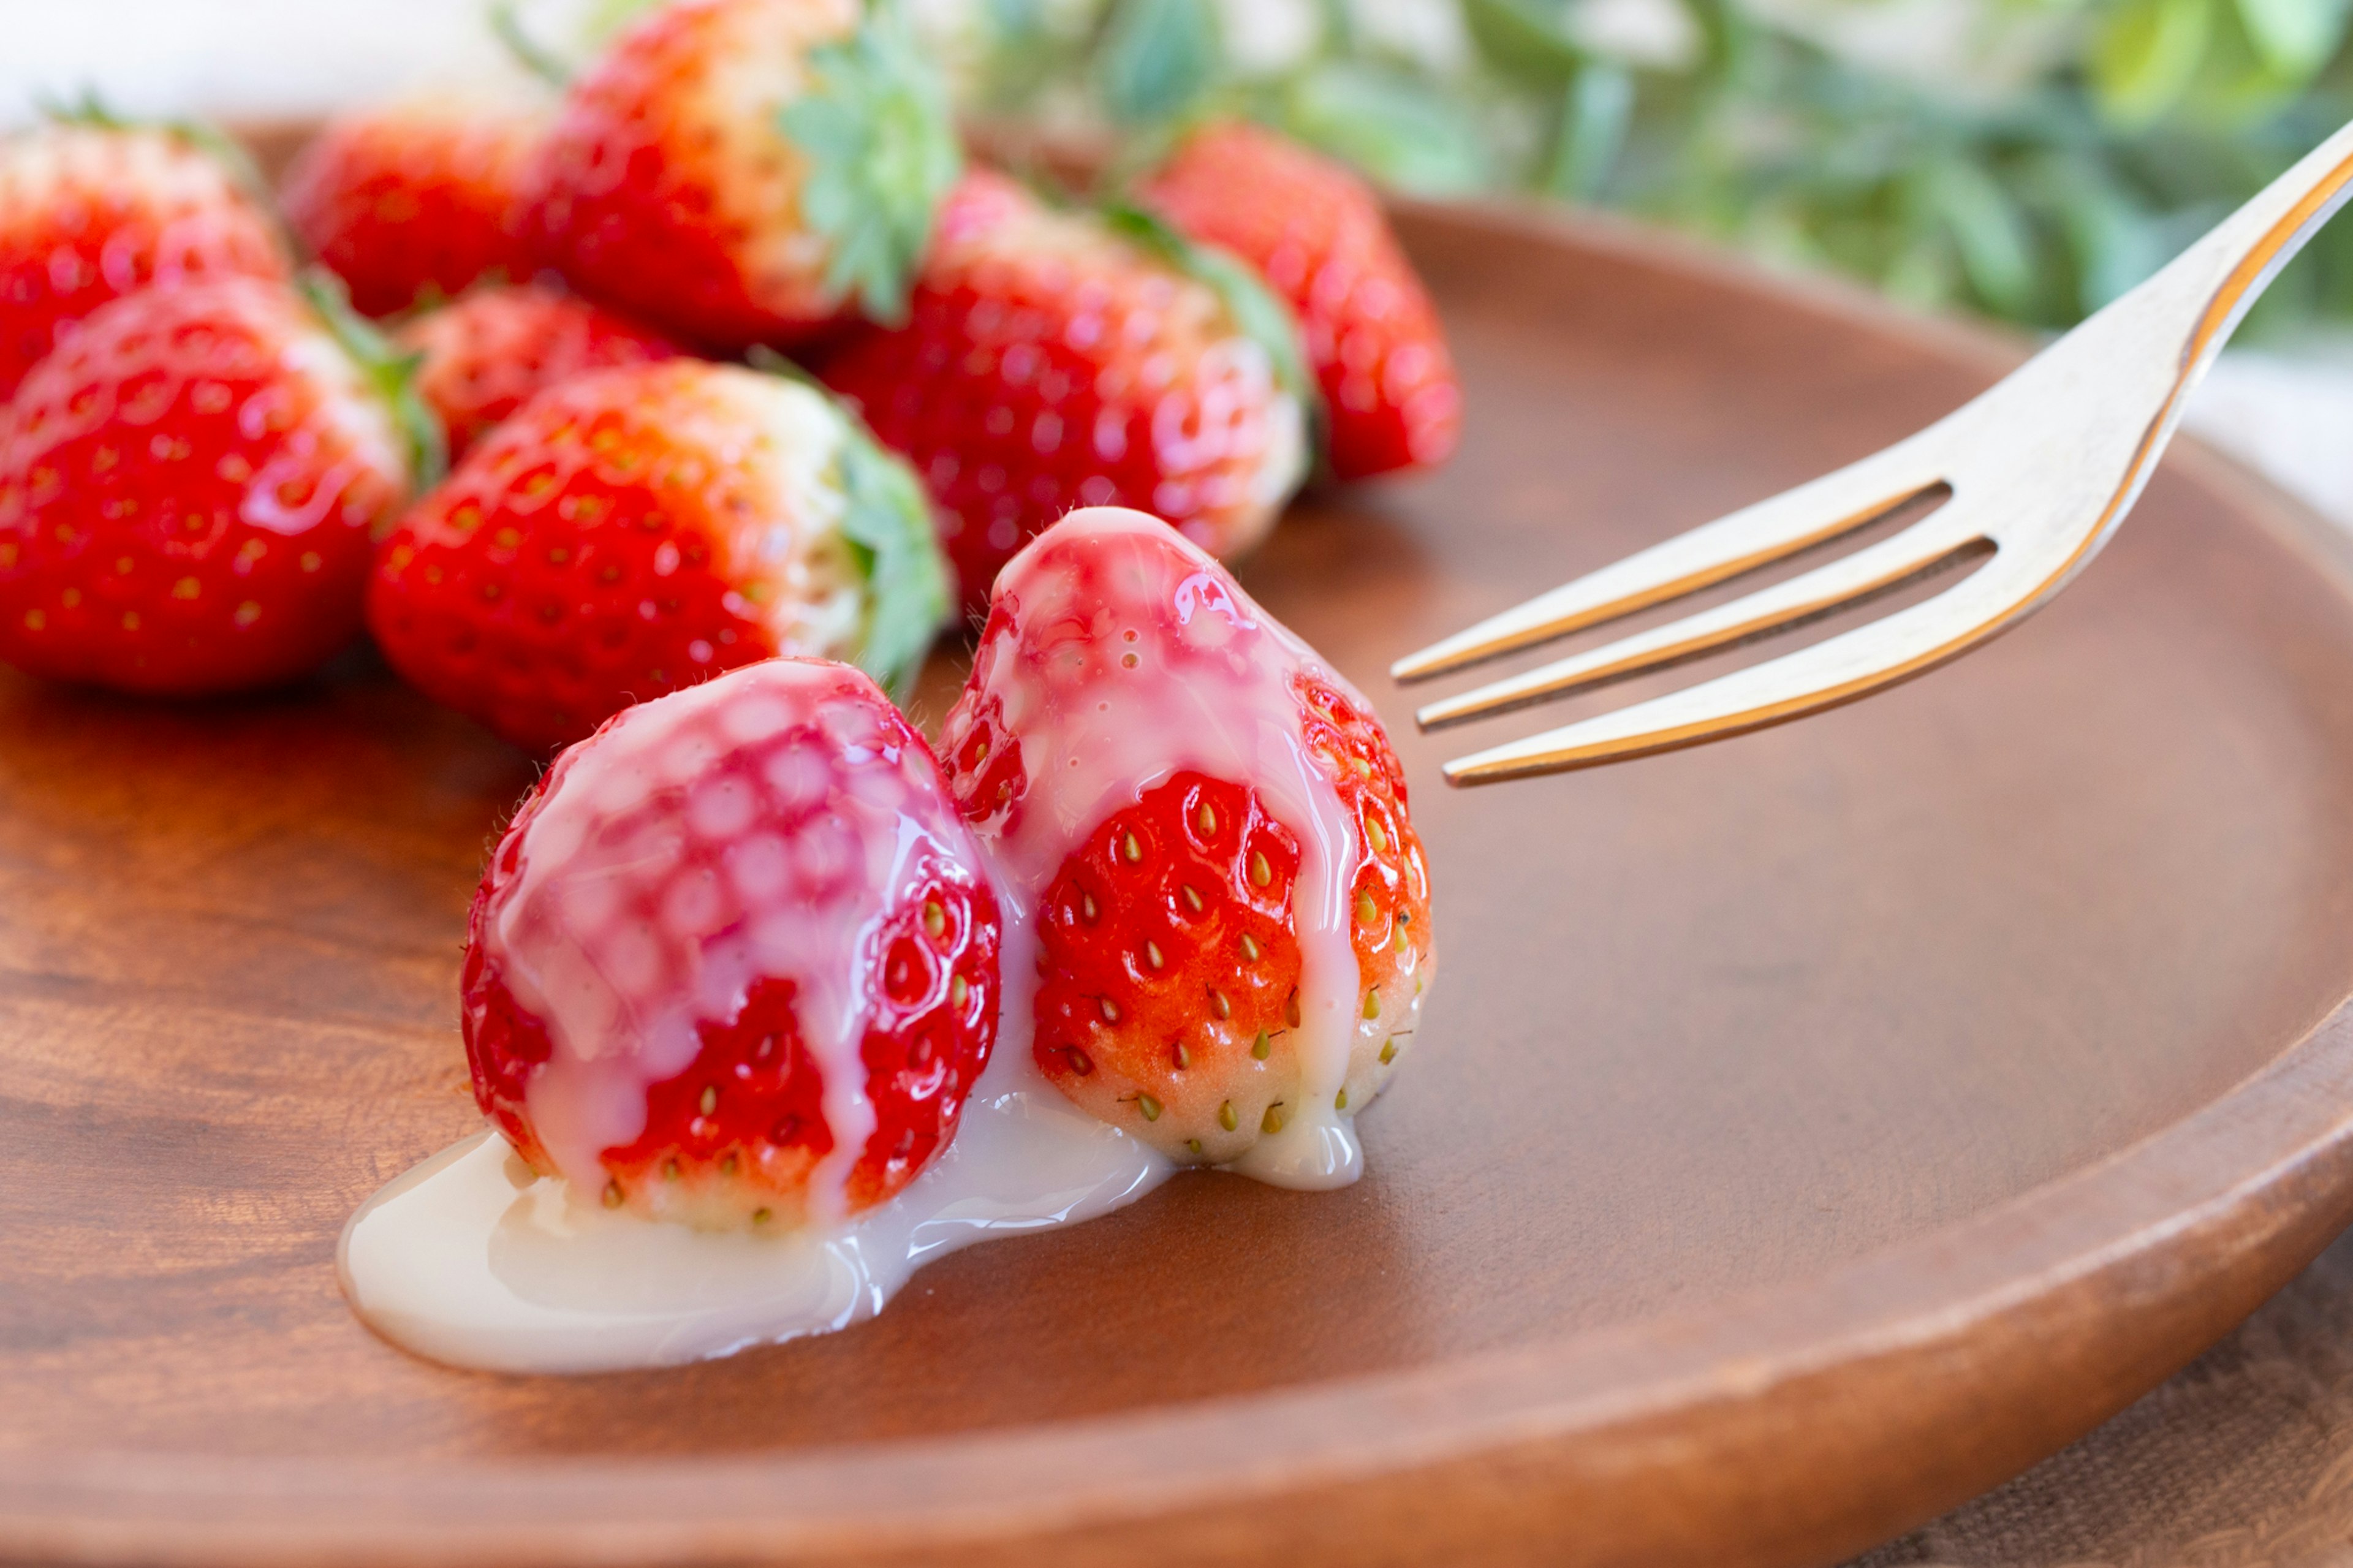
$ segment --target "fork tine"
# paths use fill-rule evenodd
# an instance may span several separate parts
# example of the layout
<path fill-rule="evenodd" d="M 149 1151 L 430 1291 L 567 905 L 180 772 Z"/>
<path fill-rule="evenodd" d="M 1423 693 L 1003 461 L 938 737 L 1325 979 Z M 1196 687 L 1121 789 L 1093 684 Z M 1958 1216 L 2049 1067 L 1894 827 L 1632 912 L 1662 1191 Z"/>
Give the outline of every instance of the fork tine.
<path fill-rule="evenodd" d="M 1420 728 L 1433 729 L 1609 683 L 1792 628 L 1910 582 L 1991 544 L 1974 530 L 1957 531 L 1924 521 L 1863 551 L 1711 609 L 1430 704 L 1416 712 Z"/>
<path fill-rule="evenodd" d="M 1848 467 L 1684 532 L 1488 618 L 1392 664 L 1391 676 L 1401 681 L 1422 679 L 1590 626 L 1687 595 L 1862 528 L 1936 489 L 1942 480 L 1917 436 Z"/>
<path fill-rule="evenodd" d="M 1931 599 L 1809 647 L 1675 692 L 1455 760 L 1442 770 L 1451 784 L 1472 784 L 1585 767 L 1691 745 L 1792 720 L 1866 696 L 1915 676 L 1971 649 L 2014 624 L 2063 582 L 2029 551 L 2014 558 L 2000 551 L 1983 567 Z"/>

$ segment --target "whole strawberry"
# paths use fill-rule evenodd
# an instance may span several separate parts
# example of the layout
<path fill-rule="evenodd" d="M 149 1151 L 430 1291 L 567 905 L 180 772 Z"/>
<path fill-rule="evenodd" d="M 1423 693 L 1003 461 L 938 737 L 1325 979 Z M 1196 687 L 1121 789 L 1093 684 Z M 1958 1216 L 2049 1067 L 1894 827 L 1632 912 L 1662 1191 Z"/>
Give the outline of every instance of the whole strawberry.
<path fill-rule="evenodd" d="M 1300 323 L 1306 358 L 1322 388 L 1326 409 L 1329 467 L 1341 480 L 1442 464 L 1457 445 L 1461 398 L 1441 326 L 1427 292 L 1398 246 L 1372 191 L 1351 171 L 1270 131 L 1242 123 L 1223 123 L 1194 133 L 1143 185 L 1139 198 L 1189 237 L 1224 248 L 1248 261 L 1293 308 Z"/>
<path fill-rule="evenodd" d="M 519 182 L 544 129 L 544 117 L 525 110 L 436 98 L 338 116 L 298 154 L 282 181 L 281 201 L 292 227 L 322 263 L 343 279 L 356 309 L 378 317 L 454 296 L 487 277 L 525 281 L 537 268 L 522 235 Z"/>
<path fill-rule="evenodd" d="M 368 595 L 367 621 L 389 661 L 419 689 L 528 747 L 579 739 L 623 707 L 781 653 L 847 658 L 894 684 L 915 671 L 947 609 L 945 577 L 915 480 L 824 392 L 797 381 L 691 359 L 587 373 L 540 394 L 496 429 L 386 538 Z"/>
<path fill-rule="evenodd" d="M 438 439 L 385 347 L 324 294 L 313 301 L 276 282 L 230 279 L 129 294 L 92 315 L 18 387 L 0 451 L 0 658 L 33 674 L 145 693 L 199 694 L 266 685 L 302 675 L 354 637 L 375 528 L 398 511 L 417 474 L 438 463 Z"/>
<path fill-rule="evenodd" d="M 586 294 L 617 304 L 684 338 L 728 348 L 798 340 L 855 310 L 893 320 L 959 160 L 942 84 L 902 31 L 894 6 L 866 7 L 860 0 L 674 0 L 627 28 L 574 84 L 531 178 L 533 232 L 542 255 Z"/>
<path fill-rule="evenodd" d="M 1074 512 L 1037 539 L 1002 572 L 968 686 L 944 725 L 942 745 L 955 796 L 1037 931 L 1034 1055 L 1038 1068 L 1076 1103 L 1180 1160 L 1229 1163 L 1267 1178 L 1314 1186 L 1349 1179 L 1356 1166 L 1345 1127 L 1385 1085 L 1416 1029 L 1432 957 L 1427 870 L 1398 761 L 1368 705 L 1245 595 L 1220 566 L 1153 517 L 1100 508 Z"/>
<path fill-rule="evenodd" d="M 201 133 L 185 129 L 130 126 L 92 116 L 46 123 L 0 142 L 0 399 L 11 395 L 32 365 L 47 355 L 72 325 L 111 300 L 154 284 L 239 275 L 282 280 L 290 268 L 272 220 Z"/>
<path fill-rule="evenodd" d="M 539 286 L 481 288 L 403 324 L 393 335 L 399 347 L 420 357 L 416 381 L 419 394 L 440 422 L 453 462 L 540 390 L 590 370 L 648 363 L 673 357 L 681 351 L 659 334 L 576 297 Z"/>
<path fill-rule="evenodd" d="M 1230 556 L 1261 539 L 1306 470 L 1302 404 L 1288 323 L 1232 262 L 1196 252 L 1132 215 L 1124 228 L 1091 214 L 1050 211 L 1002 175 L 969 175 L 943 212 L 939 239 L 919 279 L 905 326 L 859 331 L 819 363 L 826 381 L 859 405 L 881 440 L 907 456 L 930 485 L 939 528 L 969 607 L 983 604 L 998 568 L 1032 535 L 1074 506 L 1123 504 L 1154 510 L 1213 553 Z"/>
<path fill-rule="evenodd" d="M 838 664 L 776 658 L 628 710 L 560 758 L 499 844 L 471 910 L 461 1016 L 479 1105 L 532 1166 L 611 1206 L 709 1228 L 831 1224 L 895 1195 L 949 1142 L 997 1027 L 1000 923 L 988 878 L 923 742 L 863 674 Z"/>

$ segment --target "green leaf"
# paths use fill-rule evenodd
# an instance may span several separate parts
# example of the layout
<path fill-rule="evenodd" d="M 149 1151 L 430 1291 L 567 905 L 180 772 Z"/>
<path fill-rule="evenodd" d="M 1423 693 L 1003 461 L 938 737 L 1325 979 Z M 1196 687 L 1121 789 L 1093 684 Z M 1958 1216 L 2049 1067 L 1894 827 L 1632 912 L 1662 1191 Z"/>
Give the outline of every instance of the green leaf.
<path fill-rule="evenodd" d="M 2118 123 L 2132 126 L 2152 123 L 2178 103 L 2197 74 L 2213 30 L 2214 0 L 2128 0 L 2107 18 L 2095 41 L 2091 59 L 2093 87 L 2105 111 Z"/>
<path fill-rule="evenodd" d="M 447 446 L 440 422 L 426 404 L 415 383 L 422 353 L 404 354 L 352 309 L 344 284 L 333 273 L 316 266 L 305 268 L 295 279 L 295 288 L 332 337 L 355 363 L 368 383 L 383 399 L 406 446 L 413 492 L 420 494 L 438 484 L 448 472 Z"/>
<path fill-rule="evenodd" d="M 2278 76 L 2300 81 L 2307 79 L 2329 61 L 2345 39 L 2353 7 L 2347 0 L 2235 0 L 2236 14 L 2255 51 Z"/>
<path fill-rule="evenodd" d="M 1366 170 L 1378 181 L 1398 189 L 1427 195 L 1458 195 L 1478 190 L 1489 184 L 1489 162 L 1480 129 L 1465 105 L 1430 83 L 1398 70 L 1345 61 L 1332 61 L 1304 71 L 1291 83 L 1278 108 L 1282 128 L 1294 137 Z"/>
<path fill-rule="evenodd" d="M 2031 240 L 2010 195 L 1978 165 L 1959 159 L 1933 165 L 1924 174 L 1927 200 L 1947 227 L 1968 285 L 1990 308 L 2011 314 L 2023 309 L 2032 291 L 2036 270 Z"/>
<path fill-rule="evenodd" d="M 1096 63 L 1098 85 L 1105 106 L 1115 120 L 1129 125 L 1147 125 L 1175 119 L 1197 103 L 1216 79 L 1224 57 L 1217 16 L 1210 0 L 1116 0 L 1106 26 Z"/>
<path fill-rule="evenodd" d="M 855 414 L 843 408 L 849 431 L 837 460 L 839 479 L 847 500 L 841 531 L 870 559 L 865 626 L 854 661 L 903 705 L 909 700 L 931 645 L 952 613 L 949 571 L 937 541 L 926 492 L 906 463 L 882 448 Z"/>
<path fill-rule="evenodd" d="M 950 569 L 938 542 L 926 490 L 906 462 L 882 447 L 860 416 L 807 369 L 767 345 L 754 345 L 744 356 L 751 369 L 800 384 L 826 401 L 844 422 L 844 442 L 836 456 L 835 477 L 846 500 L 840 529 L 867 578 L 861 635 L 853 660 L 903 706 L 931 647 L 951 616 Z"/>
<path fill-rule="evenodd" d="M 1461 16 L 1466 29 L 1486 64 L 1507 77 L 1545 85 L 1562 84 L 1574 76 L 1587 57 L 1567 31 L 1565 8 L 1560 0 L 1462 0 Z"/>
<path fill-rule="evenodd" d="M 575 67 L 533 36 L 522 19 L 517 0 L 494 0 L 486 12 L 490 30 L 510 57 L 526 72 L 560 92 L 569 87 Z"/>
<path fill-rule="evenodd" d="M 1103 210 L 1103 220 L 1114 231 L 1154 256 L 1208 286 L 1218 296 L 1240 330 L 1267 352 L 1278 386 L 1299 399 L 1314 417 L 1319 397 L 1318 384 L 1307 372 L 1298 323 L 1288 304 L 1271 291 L 1250 266 L 1222 248 L 1187 239 L 1150 212 L 1125 203 L 1112 203 Z"/>
<path fill-rule="evenodd" d="M 1635 94 L 1633 76 L 1620 65 L 1596 59 L 1581 68 L 1566 89 L 1546 186 L 1549 194 L 1568 200 L 1589 201 L 1599 194 L 1618 159 L 1631 121 Z"/>
<path fill-rule="evenodd" d="M 877 5 L 849 39 L 819 46 L 809 54 L 813 89 L 778 111 L 778 126 L 811 163 L 801 194 L 803 216 L 829 243 L 826 286 L 836 297 L 855 293 L 866 316 L 888 325 L 904 321 L 908 293 L 928 242 L 938 205 L 962 172 L 962 159 L 944 83 L 933 65 L 907 34 L 894 5 Z"/>

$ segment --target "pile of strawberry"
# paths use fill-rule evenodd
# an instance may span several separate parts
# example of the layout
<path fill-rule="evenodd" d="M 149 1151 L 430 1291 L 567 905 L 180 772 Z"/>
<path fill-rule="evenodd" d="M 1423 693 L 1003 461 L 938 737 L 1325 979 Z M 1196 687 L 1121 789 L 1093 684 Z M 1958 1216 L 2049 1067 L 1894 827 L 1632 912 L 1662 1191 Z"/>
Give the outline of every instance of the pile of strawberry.
<path fill-rule="evenodd" d="M 410 684 L 527 748 L 578 742 L 626 710 L 781 656 L 849 664 L 902 695 L 944 625 L 986 607 L 1000 567 L 1074 508 L 1139 508 L 1219 558 L 1250 547 L 1313 470 L 1342 481 L 1439 465 L 1455 445 L 1461 400 L 1439 321 L 1367 187 L 1335 164 L 1248 124 L 1199 126 L 1110 206 L 1068 207 L 965 161 L 938 76 L 891 6 L 850 0 L 670 0 L 632 22 L 543 106 L 418 101 L 332 123 L 270 192 L 216 133 L 78 110 L 0 143 L 0 658 L 30 675 L 156 696 L 205 696 L 302 679 L 365 634 Z M 934 891 L 894 915 L 922 964 L 996 962 L 988 907 Z M 1369 718 L 1325 688 L 1311 705 L 1378 776 L 1369 822 L 1403 845 L 1403 786 Z M 886 1044 L 897 1073 L 953 1060 L 965 1088 L 987 1041 L 944 1025 L 919 1062 L 906 1038 Z M 711 1049 L 787 1051 L 792 1031 L 716 1018 Z M 1144 1101 L 1194 1106 L 1199 1096 L 1162 1083 Z M 1282 897 L 1259 889 L 1254 921 L 1280 923 Z M 969 847 L 941 841 L 939 865 L 965 866 Z M 945 1142 L 932 1104 L 921 1146 Z"/>
<path fill-rule="evenodd" d="M 528 747 L 576 740 L 621 707 L 777 653 L 843 658 L 902 689 L 941 626 L 984 605 L 997 569 L 1048 522 L 1080 505 L 1146 508 L 1221 557 L 1254 544 L 1314 467 L 1340 480 L 1440 464 L 1453 447 L 1461 401 L 1438 321 L 1367 188 L 1335 164 L 1247 124 L 1202 127 L 1107 210 L 1057 207 L 999 175 L 965 168 L 937 74 L 888 8 L 843 0 L 673 0 L 637 20 L 543 107 L 426 100 L 338 120 L 295 160 L 275 201 L 216 135 L 78 113 L 0 143 L 0 660 L 41 676 L 159 695 L 213 693 L 299 679 L 367 629 L 402 676 Z"/>

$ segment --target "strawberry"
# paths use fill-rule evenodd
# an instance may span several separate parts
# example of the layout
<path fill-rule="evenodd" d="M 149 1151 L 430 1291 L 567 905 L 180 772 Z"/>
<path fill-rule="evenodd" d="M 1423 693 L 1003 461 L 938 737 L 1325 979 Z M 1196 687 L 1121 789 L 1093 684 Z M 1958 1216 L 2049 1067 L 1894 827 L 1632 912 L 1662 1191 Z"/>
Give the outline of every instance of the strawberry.
<path fill-rule="evenodd" d="M 124 126 L 95 114 L 47 123 L 0 142 L 0 398 L 5 398 L 75 323 L 111 300 L 155 284 L 236 275 L 283 279 L 290 268 L 274 222 L 204 133 L 185 128 Z"/>
<path fill-rule="evenodd" d="M 1461 398 L 1443 331 L 1426 290 L 1399 247 L 1372 191 L 1345 167 L 1261 127 L 1223 122 L 1196 132 L 1143 184 L 1138 198 L 1188 237 L 1222 247 L 1249 262 L 1295 310 L 1308 363 L 1320 384 L 1326 407 L 1329 468 L 1342 480 L 1443 464 L 1457 444 Z"/>
<path fill-rule="evenodd" d="M 1398 762 L 1369 705 L 1243 593 L 1220 565 L 1156 520 L 1134 511 L 1078 510 L 1040 535 L 1001 573 L 972 676 L 942 733 L 952 793 L 1037 929 L 1033 1053 L 1038 1068 L 1074 1102 L 1176 1157 L 1299 1180 L 1339 1177 L 1324 1137 L 1377 1095 L 1414 1032 L 1432 960 L 1427 872 Z"/>
<path fill-rule="evenodd" d="M 672 357 L 681 351 L 654 331 L 559 290 L 533 286 L 478 288 L 453 303 L 417 316 L 393 334 L 400 348 L 418 355 L 417 391 L 442 424 L 451 460 L 459 459 L 485 434 L 543 388 L 593 369 L 647 363 Z"/>
<path fill-rule="evenodd" d="M 989 1058 L 997 1027 L 1000 921 L 988 878 L 923 741 L 860 671 L 818 661 L 775 658 L 628 710 L 559 759 L 498 845 L 472 908 L 462 978 L 462 1022 L 479 1104 L 530 1165 L 616 1207 L 711 1228 L 832 1222 L 892 1197 L 953 1138 L 965 1097 Z"/>
<path fill-rule="evenodd" d="M 387 347 L 325 291 L 307 300 L 280 284 L 234 278 L 129 294 L 97 311 L 26 377 L 14 401 L 0 456 L 0 658 L 34 674 L 147 693 L 199 694 L 281 682 L 308 671 L 356 634 L 374 528 L 404 504 L 415 469 L 429 478 L 438 439 Z"/>
<path fill-rule="evenodd" d="M 452 297 L 486 278 L 524 282 L 537 268 L 522 235 L 519 182 L 544 129 L 543 117 L 529 111 L 448 100 L 425 100 L 337 116 L 298 154 L 280 184 L 288 221 L 319 260 L 343 279 L 357 309 L 379 317 Z"/>
<path fill-rule="evenodd" d="M 477 717 L 516 743 L 535 748 L 576 739 L 627 705 L 780 653 L 849 657 L 885 680 L 902 682 L 917 668 L 947 608 L 944 574 L 915 479 L 823 391 L 797 381 L 694 359 L 591 372 L 543 392 L 496 429 L 386 538 L 368 597 L 368 622 L 389 661 L 423 692 Z"/>
<path fill-rule="evenodd" d="M 581 289 L 686 338 L 730 349 L 802 339 L 854 309 L 893 320 L 959 160 L 942 84 L 889 7 L 848 0 L 676 0 L 634 23 L 575 80 L 530 180 L 534 236 L 543 256 Z"/>
<path fill-rule="evenodd" d="M 1074 505 L 1147 506 L 1221 556 L 1243 551 L 1263 535 L 1305 470 L 1303 413 L 1288 325 L 1236 266 L 1196 252 L 1132 215 L 1120 226 L 1092 215 L 1049 210 L 1001 175 L 975 174 L 952 196 L 903 327 L 863 331 L 818 363 L 821 375 L 862 409 L 881 439 L 907 456 L 929 482 L 943 538 L 959 573 L 967 606 L 982 605 L 997 571 L 1027 539 Z"/>

